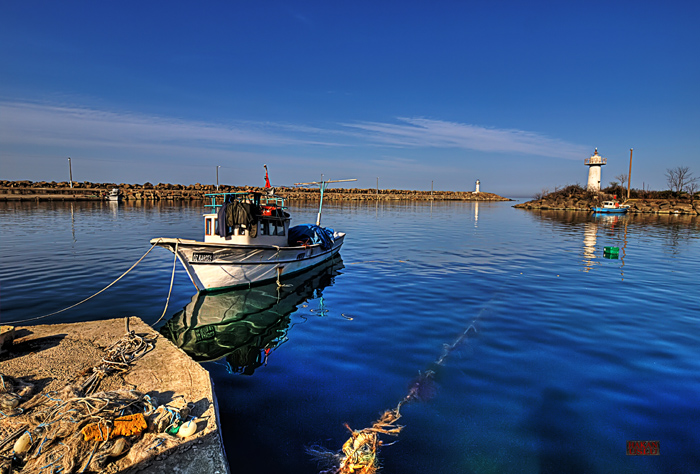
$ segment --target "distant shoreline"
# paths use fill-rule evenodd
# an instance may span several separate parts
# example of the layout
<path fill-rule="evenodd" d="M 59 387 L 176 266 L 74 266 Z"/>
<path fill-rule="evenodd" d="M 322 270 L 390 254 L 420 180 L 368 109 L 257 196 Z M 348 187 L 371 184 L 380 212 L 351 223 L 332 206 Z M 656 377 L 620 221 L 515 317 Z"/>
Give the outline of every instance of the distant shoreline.
<path fill-rule="evenodd" d="M 530 210 L 548 210 L 579 211 L 592 212 L 593 207 L 600 206 L 603 200 L 615 200 L 615 196 L 603 193 L 597 194 L 573 187 L 568 187 L 556 192 L 550 193 L 537 199 L 514 205 L 514 208 Z M 656 198 L 648 197 L 642 197 L 623 201 L 629 206 L 628 213 L 661 214 L 673 214 L 700 215 L 700 200 L 687 197 Z"/>
<path fill-rule="evenodd" d="M 180 201 L 203 200 L 205 194 L 219 192 L 253 191 L 266 192 L 263 187 L 239 187 L 220 185 L 218 192 L 215 185 L 196 184 L 187 186 L 175 184 L 126 184 L 74 182 L 72 187 L 66 182 L 0 181 L 0 201 L 96 201 L 105 200 L 107 195 L 112 188 L 119 188 L 124 200 L 129 201 Z M 423 191 L 384 189 L 329 188 L 324 193 L 324 200 L 333 201 L 396 201 L 400 200 L 415 201 L 510 201 L 513 200 L 488 192 L 438 191 Z M 274 189 L 276 194 L 290 201 L 319 200 L 319 188 L 301 188 L 279 187 Z"/>

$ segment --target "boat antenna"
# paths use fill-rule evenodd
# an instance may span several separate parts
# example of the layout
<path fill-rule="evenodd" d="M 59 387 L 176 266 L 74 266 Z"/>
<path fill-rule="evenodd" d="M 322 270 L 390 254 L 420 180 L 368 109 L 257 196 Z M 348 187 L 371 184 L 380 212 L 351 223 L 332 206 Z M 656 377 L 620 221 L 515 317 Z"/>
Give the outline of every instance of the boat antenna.
<path fill-rule="evenodd" d="M 298 183 L 293 184 L 296 186 L 309 186 L 318 185 L 320 188 L 320 198 L 319 209 L 317 217 L 316 225 L 320 226 L 322 211 L 323 200 L 324 192 L 327 187 L 328 183 L 348 182 L 357 181 L 357 179 L 346 179 L 342 180 L 323 180 L 318 182 Z"/>

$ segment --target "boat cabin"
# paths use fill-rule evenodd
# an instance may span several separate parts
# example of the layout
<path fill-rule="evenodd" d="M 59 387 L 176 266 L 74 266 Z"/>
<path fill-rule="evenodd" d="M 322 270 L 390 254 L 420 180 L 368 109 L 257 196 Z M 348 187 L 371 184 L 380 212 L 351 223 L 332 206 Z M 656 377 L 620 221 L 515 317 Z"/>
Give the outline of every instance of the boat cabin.
<path fill-rule="evenodd" d="M 106 195 L 106 199 L 109 201 L 117 201 L 121 200 L 122 196 L 120 192 L 119 188 L 115 187 Z"/>
<path fill-rule="evenodd" d="M 620 204 L 616 201 L 604 201 L 603 204 L 603 208 L 610 208 L 608 209 L 619 208 L 620 206 Z"/>
<path fill-rule="evenodd" d="M 212 211 L 204 214 L 204 242 L 249 245 L 268 245 L 284 247 L 288 247 L 287 238 L 291 219 L 286 210 L 283 198 L 270 194 L 265 194 L 258 192 L 238 192 L 236 193 L 222 193 L 206 194 L 204 198 L 210 198 L 212 203 L 204 205 Z"/>

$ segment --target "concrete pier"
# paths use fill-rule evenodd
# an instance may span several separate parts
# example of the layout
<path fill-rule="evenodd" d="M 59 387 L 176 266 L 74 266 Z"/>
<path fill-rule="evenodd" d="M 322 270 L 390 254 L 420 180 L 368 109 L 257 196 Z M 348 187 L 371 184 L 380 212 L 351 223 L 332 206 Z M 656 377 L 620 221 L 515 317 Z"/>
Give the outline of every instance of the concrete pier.
<path fill-rule="evenodd" d="M 98 391 L 131 390 L 147 394 L 162 404 L 181 397 L 192 405 L 191 415 L 197 419 L 197 430 L 195 434 L 184 439 L 169 435 L 167 444 L 157 449 L 142 450 L 139 456 L 124 455 L 107 466 L 104 472 L 131 472 L 204 474 L 211 473 L 228 474 L 229 470 L 222 443 L 215 395 L 209 373 L 178 348 L 138 318 L 129 317 L 129 329 L 140 336 L 155 339 L 154 349 L 134 361 L 127 372 L 105 376 Z M 68 385 L 79 383 L 86 370 L 99 365 L 107 348 L 126 334 L 125 318 L 69 324 L 15 327 L 13 341 L 0 358 L 0 374 L 32 383 L 36 387 L 29 400 L 23 400 L 27 405 Z M 31 411 L 23 415 L 3 419 L 0 425 L 0 442 L 28 421 L 23 417 L 31 415 Z"/>

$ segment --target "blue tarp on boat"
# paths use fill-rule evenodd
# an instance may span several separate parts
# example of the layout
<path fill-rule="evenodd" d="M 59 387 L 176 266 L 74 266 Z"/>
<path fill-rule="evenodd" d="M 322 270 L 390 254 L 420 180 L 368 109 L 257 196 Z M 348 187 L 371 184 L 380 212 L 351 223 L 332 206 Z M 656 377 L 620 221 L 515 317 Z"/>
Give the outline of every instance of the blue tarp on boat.
<path fill-rule="evenodd" d="M 306 244 L 320 244 L 322 249 L 327 250 L 331 248 L 334 242 L 334 229 L 326 228 L 311 224 L 304 224 L 289 228 L 288 237 L 288 244 L 291 246 L 298 246 Z"/>

